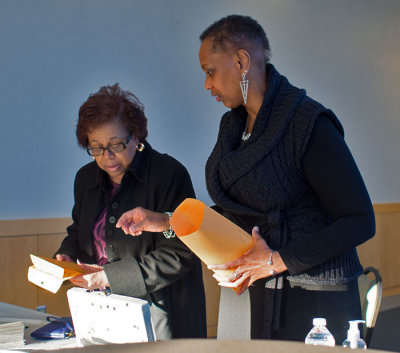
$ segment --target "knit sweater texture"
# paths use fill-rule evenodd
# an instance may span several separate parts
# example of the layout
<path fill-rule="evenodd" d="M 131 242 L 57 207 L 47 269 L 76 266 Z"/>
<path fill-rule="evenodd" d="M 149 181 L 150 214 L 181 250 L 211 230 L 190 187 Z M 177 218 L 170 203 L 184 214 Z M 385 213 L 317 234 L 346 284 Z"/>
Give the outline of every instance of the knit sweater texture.
<path fill-rule="evenodd" d="M 248 141 L 241 143 L 241 135 L 244 130 L 247 114 L 243 106 L 233 109 L 222 117 L 217 144 L 207 162 L 206 171 L 207 186 L 210 196 L 226 217 L 250 233 L 253 226 L 258 225 L 262 236 L 273 250 L 283 249 L 293 240 L 303 239 L 309 234 L 329 225 L 332 221 L 330 215 L 318 199 L 305 178 L 302 169 L 302 160 L 316 119 L 323 114 L 329 117 L 343 136 L 343 129 L 335 114 L 307 96 L 305 90 L 294 87 L 271 64 L 267 64 L 267 88 L 262 105 L 256 119 L 251 137 Z M 352 248 L 326 262 L 316 265 L 310 260 L 311 267 L 303 273 L 286 273 L 286 278 L 292 282 L 312 284 L 339 284 L 346 283 L 356 278 L 362 271 L 355 248 Z"/>

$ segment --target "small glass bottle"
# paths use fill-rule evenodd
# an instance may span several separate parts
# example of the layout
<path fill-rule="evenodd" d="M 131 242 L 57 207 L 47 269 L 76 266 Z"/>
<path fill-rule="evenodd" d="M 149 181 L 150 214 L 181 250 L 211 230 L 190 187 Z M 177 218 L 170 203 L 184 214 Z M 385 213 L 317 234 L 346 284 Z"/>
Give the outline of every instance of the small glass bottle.
<path fill-rule="evenodd" d="M 342 346 L 345 347 L 353 349 L 367 349 L 367 347 L 366 342 L 362 339 L 360 337 L 360 331 L 358 327 L 359 322 L 360 323 L 365 323 L 365 321 L 363 320 L 353 320 L 349 321 L 350 326 L 348 331 L 347 332 L 347 339 L 343 341 L 343 342 Z"/>
<path fill-rule="evenodd" d="M 335 340 L 333 336 L 326 326 L 326 318 L 313 318 L 313 327 L 307 335 L 305 339 L 306 344 L 316 345 L 329 346 L 335 346 Z"/>

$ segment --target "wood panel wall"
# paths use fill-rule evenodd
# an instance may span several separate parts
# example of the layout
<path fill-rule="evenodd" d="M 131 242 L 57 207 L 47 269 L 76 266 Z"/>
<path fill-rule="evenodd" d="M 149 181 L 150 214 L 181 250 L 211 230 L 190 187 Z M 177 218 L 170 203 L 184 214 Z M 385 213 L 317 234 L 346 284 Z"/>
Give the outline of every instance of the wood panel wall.
<path fill-rule="evenodd" d="M 0 281 L 3 285 L 0 291 L 0 301 L 33 309 L 35 309 L 39 306 L 46 304 L 47 312 L 58 315 L 69 315 L 68 305 L 66 295 L 66 291 L 72 285 L 64 285 L 56 295 L 35 286 L 27 280 L 27 272 L 28 268 L 31 264 L 29 254 L 34 254 L 48 257 L 52 256 L 59 246 L 66 233 L 66 226 L 70 224 L 70 218 L 58 218 L 56 219 L 40 219 L 0 221 Z"/>
<path fill-rule="evenodd" d="M 399 274 L 400 270 L 400 203 L 392 203 L 388 204 L 375 204 L 374 208 L 376 220 L 376 236 L 357 248 L 361 263 L 365 267 L 372 266 L 377 268 L 381 272 L 383 287 L 383 296 L 387 296 L 396 294 L 400 294 L 400 278 Z"/>
<path fill-rule="evenodd" d="M 64 285 L 56 295 L 34 286 L 27 279 L 27 268 L 31 265 L 29 253 L 50 257 L 54 254 L 65 235 L 65 229 L 71 222 L 70 218 L 57 218 L 52 219 L 10 220 L 0 221 L 0 281 L 3 285 L 0 291 L 0 301 L 34 309 L 42 304 L 47 306 L 47 312 L 62 316 L 68 316 L 69 312 L 66 294 L 71 285 Z M 380 270 L 383 280 L 383 295 L 386 296 L 400 293 L 400 277 L 398 273 L 400 269 L 400 241 L 399 237 L 400 227 L 400 203 L 374 205 L 377 228 L 376 236 L 372 239 L 358 248 L 360 259 L 364 267 L 373 266 Z M 220 289 L 209 270 L 203 265 L 203 277 L 206 289 L 208 337 L 215 337 L 217 330 L 219 299 Z"/>

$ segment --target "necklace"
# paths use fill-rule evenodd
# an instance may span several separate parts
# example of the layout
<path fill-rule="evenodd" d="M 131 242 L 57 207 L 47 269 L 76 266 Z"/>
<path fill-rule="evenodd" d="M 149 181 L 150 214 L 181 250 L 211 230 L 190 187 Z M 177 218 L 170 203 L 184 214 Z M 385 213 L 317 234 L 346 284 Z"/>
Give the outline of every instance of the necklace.
<path fill-rule="evenodd" d="M 245 129 L 242 134 L 242 141 L 246 141 L 250 138 L 251 134 L 251 132 L 249 133 L 247 133 L 248 123 L 249 120 L 249 116 L 247 116 L 246 124 Z"/>

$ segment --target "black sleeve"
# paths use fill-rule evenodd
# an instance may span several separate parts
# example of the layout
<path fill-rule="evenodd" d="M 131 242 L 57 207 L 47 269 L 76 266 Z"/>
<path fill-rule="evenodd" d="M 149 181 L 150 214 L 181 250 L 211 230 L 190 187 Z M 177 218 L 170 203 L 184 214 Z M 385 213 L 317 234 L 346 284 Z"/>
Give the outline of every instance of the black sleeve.
<path fill-rule="evenodd" d="M 152 250 L 137 258 L 131 257 L 127 257 L 119 261 L 104 265 L 104 270 L 106 274 L 113 293 L 131 296 L 141 298 L 146 298 L 147 294 L 158 291 L 170 285 L 179 280 L 189 273 L 194 265 L 198 260 L 196 256 L 177 237 L 166 239 L 162 233 L 151 233 L 147 235 L 154 239 L 154 246 Z M 150 179 L 155 178 L 162 181 L 156 184 L 150 183 L 153 186 L 149 193 L 153 193 L 156 200 L 157 206 L 153 211 L 159 212 L 172 211 L 186 198 L 195 198 L 195 194 L 190 177 L 186 169 L 179 163 L 173 161 L 164 168 L 159 169 L 165 171 L 162 178 L 157 177 L 158 173 L 154 170 L 151 174 Z M 140 237 L 145 237 L 147 232 L 144 232 Z"/>
<path fill-rule="evenodd" d="M 316 122 L 303 161 L 304 175 L 323 205 L 327 209 L 334 221 L 329 226 L 309 235 L 300 241 L 291 242 L 287 248 L 279 250 L 283 260 L 290 274 L 299 273 L 340 255 L 348 249 L 356 247 L 375 235 L 375 219 L 372 204 L 366 188 L 357 166 L 343 138 L 328 117 L 321 116 Z"/>

